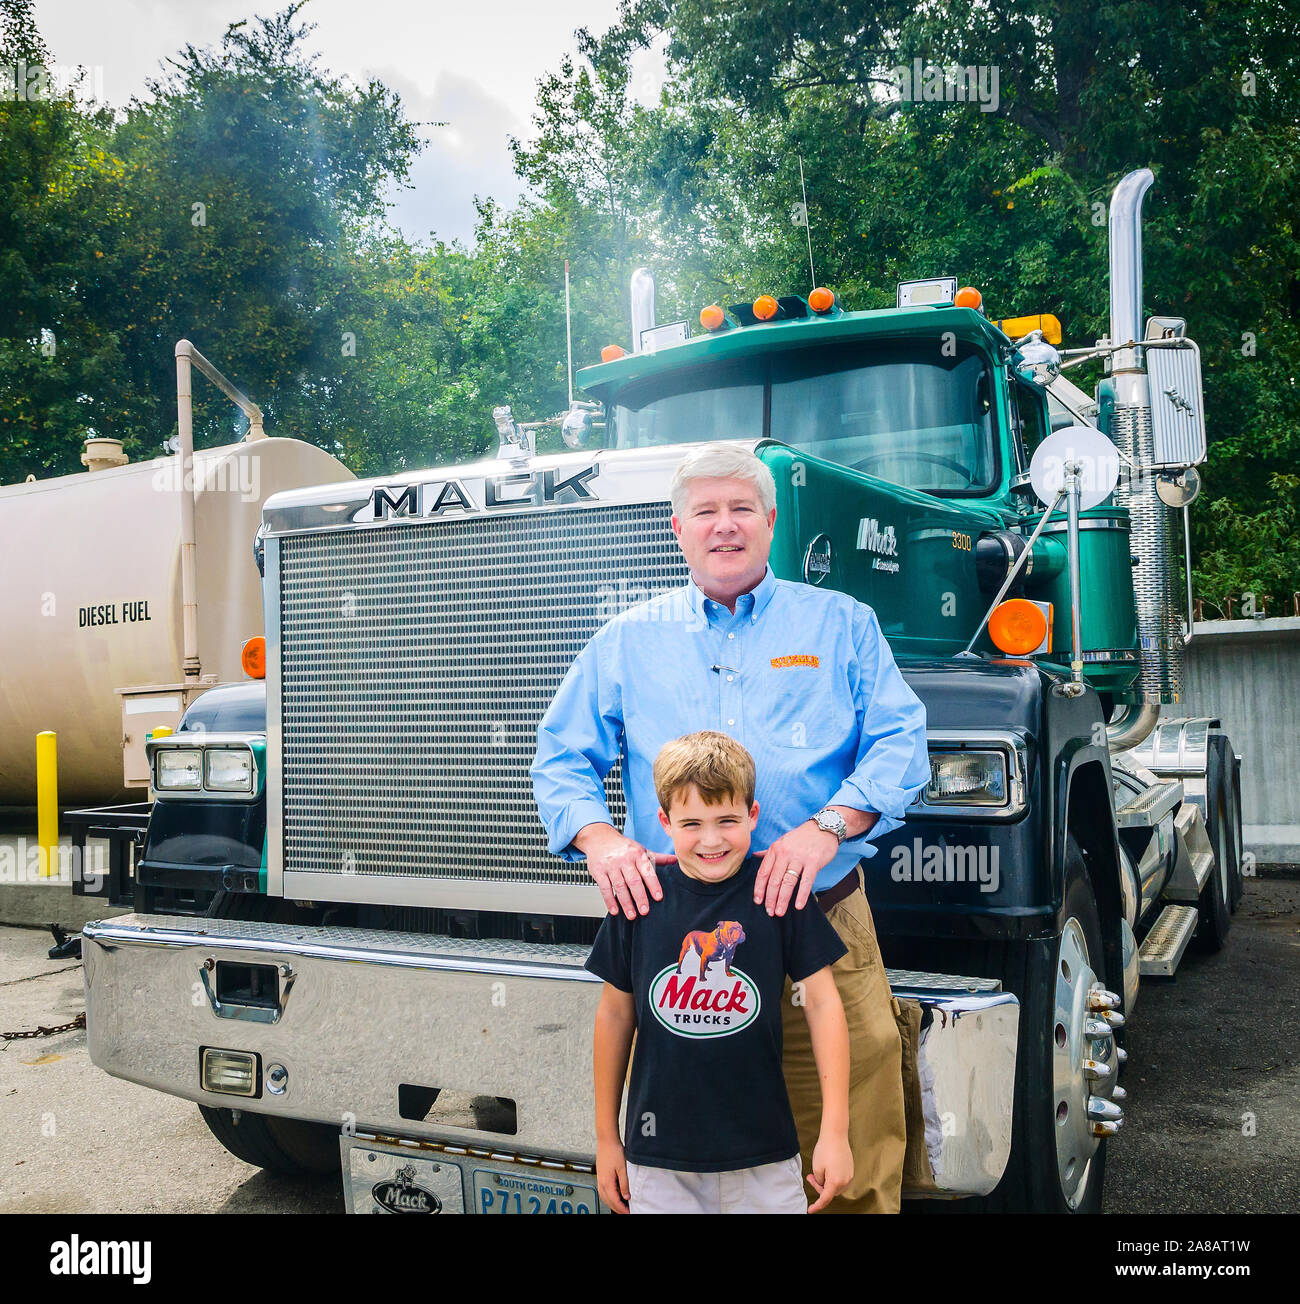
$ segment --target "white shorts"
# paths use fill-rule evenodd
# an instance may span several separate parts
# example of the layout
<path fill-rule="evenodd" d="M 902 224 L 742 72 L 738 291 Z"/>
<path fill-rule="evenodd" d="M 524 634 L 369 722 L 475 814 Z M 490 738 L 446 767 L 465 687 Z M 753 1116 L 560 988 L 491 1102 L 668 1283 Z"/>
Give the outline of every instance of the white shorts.
<path fill-rule="evenodd" d="M 674 1213 L 740 1213 L 807 1214 L 809 1201 L 805 1195 L 800 1155 L 788 1159 L 745 1169 L 708 1173 L 686 1172 L 627 1163 L 630 1196 L 629 1205 L 631 1214 Z"/>

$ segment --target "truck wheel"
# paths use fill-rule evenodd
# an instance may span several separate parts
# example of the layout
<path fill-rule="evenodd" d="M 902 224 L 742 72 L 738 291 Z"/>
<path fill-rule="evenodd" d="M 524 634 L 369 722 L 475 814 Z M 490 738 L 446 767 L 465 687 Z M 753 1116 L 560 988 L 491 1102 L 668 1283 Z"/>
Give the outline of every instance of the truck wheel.
<path fill-rule="evenodd" d="M 1226 750 L 1229 758 L 1232 781 L 1229 788 L 1231 800 L 1230 829 L 1232 844 L 1232 867 L 1229 900 L 1231 911 L 1235 913 L 1244 893 L 1242 814 L 1240 775 L 1240 762 L 1229 744 Z"/>
<path fill-rule="evenodd" d="M 1091 1213 L 1100 1211 L 1106 1154 L 1104 1139 L 1094 1136 L 1088 1113 L 1090 1096 L 1109 1097 L 1118 1063 L 1113 1036 L 1094 1038 L 1087 1036 L 1087 993 L 1092 986 L 1105 985 L 1101 968 L 1102 932 L 1094 891 L 1076 840 L 1067 838 L 1064 921 L 1060 935 L 1016 947 L 1007 955 L 1002 984 L 1022 1002 L 1011 1153 L 1003 1178 L 986 1205 L 993 1210 L 1017 1212 Z M 1083 1060 L 1099 1061 L 1112 1069 L 1106 1082 L 1092 1082 L 1085 1074 Z"/>
<path fill-rule="evenodd" d="M 240 1111 L 236 1122 L 234 1110 L 198 1105 L 202 1117 L 218 1141 L 233 1155 L 244 1162 L 282 1176 L 298 1177 L 340 1173 L 339 1130 L 327 1125 Z"/>
<path fill-rule="evenodd" d="M 1220 951 L 1225 944 L 1231 921 L 1230 914 L 1231 887 L 1236 848 L 1233 833 L 1232 786 L 1232 756 L 1226 737 L 1216 734 L 1210 740 L 1207 763 L 1206 824 L 1209 841 L 1214 853 L 1215 865 L 1201 892 L 1198 903 L 1199 919 L 1195 941 L 1199 950 L 1210 953 Z"/>

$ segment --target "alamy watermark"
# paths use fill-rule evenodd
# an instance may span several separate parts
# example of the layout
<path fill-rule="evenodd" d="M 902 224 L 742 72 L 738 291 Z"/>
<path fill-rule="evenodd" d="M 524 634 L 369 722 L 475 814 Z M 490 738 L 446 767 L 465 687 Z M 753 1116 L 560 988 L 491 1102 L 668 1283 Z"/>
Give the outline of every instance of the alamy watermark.
<path fill-rule="evenodd" d="M 84 882 L 92 891 L 97 891 L 108 872 L 107 846 L 97 844 L 83 848 L 60 844 L 55 849 L 54 866 L 46 866 L 46 850 L 38 842 L 19 837 L 11 843 L 0 844 L 0 884 L 40 883 L 54 881 L 67 883 Z"/>
<path fill-rule="evenodd" d="M 603 623 L 620 614 L 633 621 L 680 624 L 688 630 L 703 630 L 707 622 L 692 603 L 689 589 L 685 587 L 663 587 L 653 590 L 621 576 L 616 582 L 601 584 L 596 591 L 596 614 Z"/>
<path fill-rule="evenodd" d="M 29 64 L 25 59 L 11 65 L 0 65 L 0 102 L 40 102 L 50 100 L 64 88 L 78 87 L 84 96 L 100 102 L 104 101 L 104 70 L 103 66 Z"/>
<path fill-rule="evenodd" d="M 941 845 L 937 843 L 925 844 L 920 837 L 915 837 L 911 844 L 899 844 L 891 849 L 891 878 L 896 882 L 978 883 L 980 892 L 997 892 L 1000 880 L 999 863 L 999 848 L 995 845 Z"/>
<path fill-rule="evenodd" d="M 956 64 L 930 64 L 918 57 L 909 64 L 895 66 L 887 70 L 885 75 L 894 85 L 902 101 L 917 103 L 977 103 L 981 112 L 996 112 L 999 107 L 999 68 L 995 65 L 964 66 Z"/>
<path fill-rule="evenodd" d="M 158 492 L 178 493 L 183 486 L 192 493 L 196 484 L 205 493 L 219 492 L 237 494 L 243 502 L 260 501 L 260 458 L 232 456 L 192 463 L 190 475 L 184 476 L 182 457 L 177 456 L 152 458 L 151 465 L 155 468 L 151 480 L 151 487 Z"/>

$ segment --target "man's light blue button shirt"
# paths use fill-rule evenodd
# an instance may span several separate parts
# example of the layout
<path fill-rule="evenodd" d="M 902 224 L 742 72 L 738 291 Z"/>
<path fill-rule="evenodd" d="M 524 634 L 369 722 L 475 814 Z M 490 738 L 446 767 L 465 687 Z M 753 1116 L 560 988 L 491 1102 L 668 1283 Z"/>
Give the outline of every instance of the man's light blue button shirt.
<path fill-rule="evenodd" d="M 769 568 L 754 591 L 738 596 L 734 613 L 703 594 L 693 582 L 617 615 L 596 633 L 571 666 L 539 726 L 537 755 L 531 768 L 535 796 L 552 853 L 571 861 L 583 858 L 572 838 L 587 823 L 611 823 L 602 780 L 621 757 L 628 814 L 623 833 L 654 852 L 672 854 L 672 844 L 657 818 L 659 805 L 651 776 L 654 758 L 665 742 L 700 729 L 718 730 L 741 742 L 754 757 L 759 818 L 751 846 L 761 851 L 828 804 L 880 813 L 867 835 L 846 841 L 815 881 L 818 892 L 838 883 L 862 858 L 876 854 L 870 840 L 901 825 L 903 812 L 929 780 L 924 707 L 903 679 L 871 608 L 842 593 L 777 579 Z"/>

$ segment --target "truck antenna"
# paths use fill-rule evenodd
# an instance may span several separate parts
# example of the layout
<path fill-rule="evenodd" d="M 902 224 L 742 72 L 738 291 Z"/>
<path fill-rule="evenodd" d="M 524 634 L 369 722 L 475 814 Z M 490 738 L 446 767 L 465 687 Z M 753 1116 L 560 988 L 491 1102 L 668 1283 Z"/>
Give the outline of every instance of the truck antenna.
<path fill-rule="evenodd" d="M 564 265 L 565 279 L 566 331 L 568 367 L 568 398 L 569 408 L 573 407 L 573 374 L 570 294 L 570 281 L 569 262 L 566 258 Z"/>
<path fill-rule="evenodd" d="M 811 226 L 807 203 L 807 199 L 802 154 L 798 155 L 802 198 L 801 214 L 807 237 L 810 268 L 810 289 L 815 288 L 817 284 L 815 276 L 811 238 Z"/>

